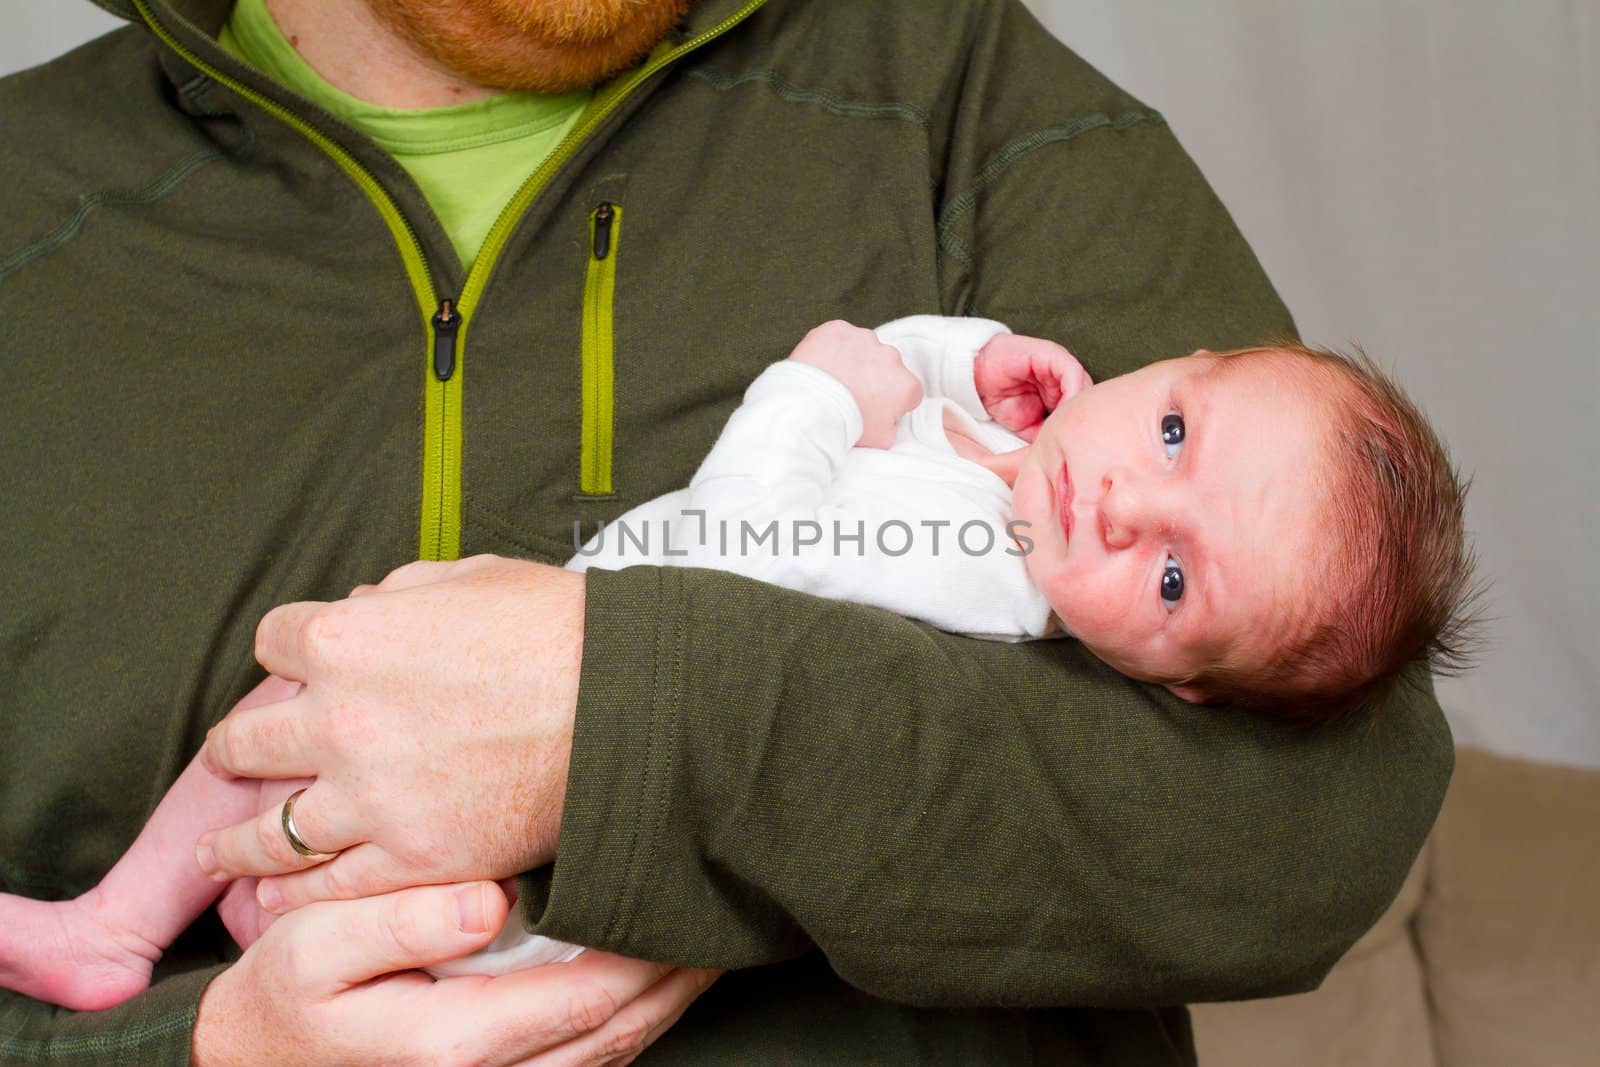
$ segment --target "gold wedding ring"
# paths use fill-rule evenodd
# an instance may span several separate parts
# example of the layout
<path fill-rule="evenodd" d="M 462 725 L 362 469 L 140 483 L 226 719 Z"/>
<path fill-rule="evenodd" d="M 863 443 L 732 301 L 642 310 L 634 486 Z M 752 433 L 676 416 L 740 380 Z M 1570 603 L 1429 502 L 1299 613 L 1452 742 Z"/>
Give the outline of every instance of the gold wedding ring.
<path fill-rule="evenodd" d="M 289 796 L 285 801 L 282 807 L 281 820 L 283 831 L 290 845 L 298 855 L 309 858 L 325 858 L 334 854 L 320 852 L 307 845 L 299 835 L 294 821 L 293 808 L 296 801 L 306 790 L 302 788 Z"/>

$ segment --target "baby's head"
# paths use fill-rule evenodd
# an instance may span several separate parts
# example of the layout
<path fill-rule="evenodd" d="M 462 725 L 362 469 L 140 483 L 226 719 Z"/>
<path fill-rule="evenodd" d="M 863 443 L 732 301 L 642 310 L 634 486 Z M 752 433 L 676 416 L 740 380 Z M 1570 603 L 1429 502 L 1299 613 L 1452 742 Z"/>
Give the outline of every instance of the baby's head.
<path fill-rule="evenodd" d="M 1016 478 L 1012 514 L 1022 521 L 1028 571 L 1068 630 L 1106 663 L 1131 676 L 1164 685 L 1183 699 L 1248 706 L 1303 720 L 1324 720 L 1377 699 L 1411 663 L 1448 671 L 1462 666 L 1463 611 L 1472 594 L 1472 558 L 1462 530 L 1464 486 L 1419 410 L 1372 363 L 1294 344 L 1169 360 L 1089 387 L 1060 405 L 1044 423 Z"/>

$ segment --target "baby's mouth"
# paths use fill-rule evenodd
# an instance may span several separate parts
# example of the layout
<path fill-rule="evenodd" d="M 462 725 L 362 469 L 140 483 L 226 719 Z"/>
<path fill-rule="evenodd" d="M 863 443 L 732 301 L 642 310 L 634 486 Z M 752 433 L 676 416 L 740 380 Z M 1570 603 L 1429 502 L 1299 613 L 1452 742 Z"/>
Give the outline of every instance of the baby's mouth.
<path fill-rule="evenodd" d="M 1067 465 L 1063 462 L 1058 478 L 1057 491 L 1057 498 L 1059 513 L 1059 519 L 1064 539 L 1070 539 L 1073 522 L 1071 506 L 1073 501 L 1074 491 Z"/>

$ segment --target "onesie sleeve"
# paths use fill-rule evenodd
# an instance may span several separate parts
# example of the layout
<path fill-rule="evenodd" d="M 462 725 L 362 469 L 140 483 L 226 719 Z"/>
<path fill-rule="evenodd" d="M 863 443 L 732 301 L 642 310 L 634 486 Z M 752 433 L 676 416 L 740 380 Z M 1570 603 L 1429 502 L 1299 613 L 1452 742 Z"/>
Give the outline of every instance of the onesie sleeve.
<path fill-rule="evenodd" d="M 950 399 L 978 421 L 990 421 L 990 417 L 977 393 L 974 376 L 975 359 L 984 344 L 997 334 L 1011 332 L 1002 323 L 983 318 L 925 315 L 916 315 L 895 320 L 877 328 L 875 332 L 880 340 L 897 348 L 906 366 L 921 381 L 926 397 Z"/>
<path fill-rule="evenodd" d="M 860 411 L 848 389 L 826 371 L 791 359 L 770 365 L 749 388 L 690 483 L 691 506 L 723 517 L 758 516 L 813 509 L 821 504 L 846 454 L 859 440 L 863 429 Z"/>

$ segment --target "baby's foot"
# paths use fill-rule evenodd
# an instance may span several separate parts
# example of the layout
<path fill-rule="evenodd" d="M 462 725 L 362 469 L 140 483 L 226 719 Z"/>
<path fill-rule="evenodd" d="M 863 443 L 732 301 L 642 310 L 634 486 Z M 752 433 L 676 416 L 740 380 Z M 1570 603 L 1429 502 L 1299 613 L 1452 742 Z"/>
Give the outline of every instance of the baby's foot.
<path fill-rule="evenodd" d="M 105 916 L 98 888 L 73 900 L 47 903 L 0 893 L 0 985 L 38 999 L 76 1010 L 100 1010 L 112 1007 L 145 990 L 162 949 L 129 930 L 116 929 Z"/>

